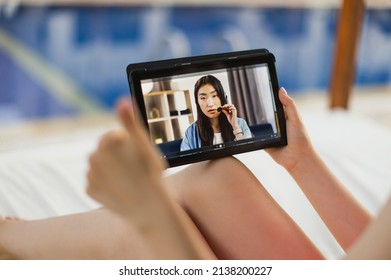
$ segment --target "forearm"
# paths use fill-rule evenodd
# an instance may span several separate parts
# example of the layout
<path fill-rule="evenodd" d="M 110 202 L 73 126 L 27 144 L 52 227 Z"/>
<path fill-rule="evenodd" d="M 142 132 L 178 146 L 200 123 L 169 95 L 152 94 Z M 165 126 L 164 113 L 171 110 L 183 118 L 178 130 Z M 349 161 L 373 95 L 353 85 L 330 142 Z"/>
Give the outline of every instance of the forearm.
<path fill-rule="evenodd" d="M 288 145 L 281 148 L 273 148 L 267 150 L 276 162 L 280 164 L 288 171 L 298 184 L 325 223 L 342 247 L 346 250 L 363 231 L 371 219 L 368 213 L 338 180 L 331 172 L 316 152 L 311 143 L 293 99 L 289 97 L 285 90 L 282 87 L 279 92 L 279 98 L 284 107 L 286 119 Z"/>
<path fill-rule="evenodd" d="M 237 124 L 233 126 L 233 133 L 235 137 L 235 140 L 239 140 L 244 139 L 244 133 L 242 128 Z"/>
<path fill-rule="evenodd" d="M 351 248 L 347 253 L 346 258 L 351 259 L 391 259 L 391 225 L 390 221 L 391 213 L 391 200 L 389 200 L 382 210 L 379 215 L 370 225 L 364 233 L 358 240 Z"/>
<path fill-rule="evenodd" d="M 293 177 L 318 213 L 342 247 L 346 250 L 356 239 L 363 231 L 372 218 L 369 214 L 342 184 L 332 173 L 321 159 L 317 153 L 311 148 L 307 154 L 289 171 L 292 177 Z"/>

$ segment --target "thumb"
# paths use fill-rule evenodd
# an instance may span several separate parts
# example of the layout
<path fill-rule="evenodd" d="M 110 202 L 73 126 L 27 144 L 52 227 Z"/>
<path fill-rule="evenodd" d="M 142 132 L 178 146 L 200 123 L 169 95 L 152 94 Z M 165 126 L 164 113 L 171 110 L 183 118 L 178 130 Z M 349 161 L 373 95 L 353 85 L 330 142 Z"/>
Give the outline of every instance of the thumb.
<path fill-rule="evenodd" d="M 297 108 L 295 103 L 293 99 L 288 95 L 286 90 L 282 87 L 279 91 L 279 98 L 281 102 L 284 107 L 285 114 L 287 119 L 294 121 L 300 120 L 300 115 Z"/>

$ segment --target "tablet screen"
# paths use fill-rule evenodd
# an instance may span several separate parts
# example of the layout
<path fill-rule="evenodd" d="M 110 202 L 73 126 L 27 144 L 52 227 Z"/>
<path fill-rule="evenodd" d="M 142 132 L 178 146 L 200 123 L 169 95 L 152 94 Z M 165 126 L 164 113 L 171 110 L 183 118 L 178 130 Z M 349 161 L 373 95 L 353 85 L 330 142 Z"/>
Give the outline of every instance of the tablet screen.
<path fill-rule="evenodd" d="M 148 128 L 151 140 L 158 145 L 164 157 L 168 162 L 170 166 L 174 166 L 273 146 L 286 144 L 285 125 L 284 120 L 281 116 L 281 105 L 276 99 L 278 87 L 274 66 L 271 59 L 240 59 L 240 56 L 229 60 L 221 58 L 201 61 L 193 60 L 187 63 L 185 59 L 180 63 L 176 60 L 174 66 L 166 61 L 161 62 L 161 68 L 155 66 L 148 70 L 148 62 L 142 70 L 130 71 L 131 91 L 135 98 Z"/>

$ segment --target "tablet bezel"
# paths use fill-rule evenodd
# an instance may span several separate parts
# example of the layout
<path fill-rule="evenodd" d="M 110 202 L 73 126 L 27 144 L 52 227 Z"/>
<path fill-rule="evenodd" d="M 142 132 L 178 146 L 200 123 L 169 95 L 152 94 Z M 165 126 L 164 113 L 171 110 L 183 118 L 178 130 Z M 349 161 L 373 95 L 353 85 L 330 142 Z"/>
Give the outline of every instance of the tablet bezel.
<path fill-rule="evenodd" d="M 167 158 L 164 154 L 163 156 L 170 167 L 182 165 L 217 158 L 266 148 L 286 145 L 287 141 L 285 115 L 283 107 L 278 97 L 279 86 L 275 64 L 275 56 L 266 49 L 253 50 L 209 55 L 180 58 L 148 62 L 129 64 L 126 70 L 132 99 L 134 100 L 138 107 L 148 132 L 149 130 L 148 119 L 146 109 L 144 102 L 144 95 L 141 86 L 141 80 L 158 78 L 221 69 L 225 69 L 233 67 L 257 65 L 266 63 L 268 66 L 273 94 L 273 96 L 280 136 L 279 138 L 273 138 L 261 141 L 254 138 L 248 139 L 245 141 L 238 141 L 233 145 L 227 145 L 222 148 L 211 146 L 201 148 L 182 152 L 180 156 Z"/>

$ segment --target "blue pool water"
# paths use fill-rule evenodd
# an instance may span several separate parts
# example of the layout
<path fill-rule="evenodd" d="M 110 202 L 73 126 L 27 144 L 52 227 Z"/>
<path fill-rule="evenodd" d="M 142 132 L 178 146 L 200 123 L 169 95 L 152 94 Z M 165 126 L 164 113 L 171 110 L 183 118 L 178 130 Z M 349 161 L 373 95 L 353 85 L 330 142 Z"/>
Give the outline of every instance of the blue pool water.
<path fill-rule="evenodd" d="M 125 68 L 130 63 L 167 58 L 259 48 L 267 48 L 276 55 L 279 82 L 292 93 L 313 90 L 326 90 L 329 84 L 337 15 L 337 11 L 333 9 L 291 9 L 219 7 L 77 7 L 45 6 L 41 7 L 21 6 L 12 13 L 8 13 L 0 8 L 0 124 L 11 121 L 81 114 L 92 108 L 79 100 L 77 96 L 97 110 L 111 110 L 117 98 L 129 94 Z M 360 86 L 391 84 L 391 10 L 367 10 L 359 50 L 356 84 Z M 73 97 L 63 97 L 68 93 L 74 93 Z"/>

